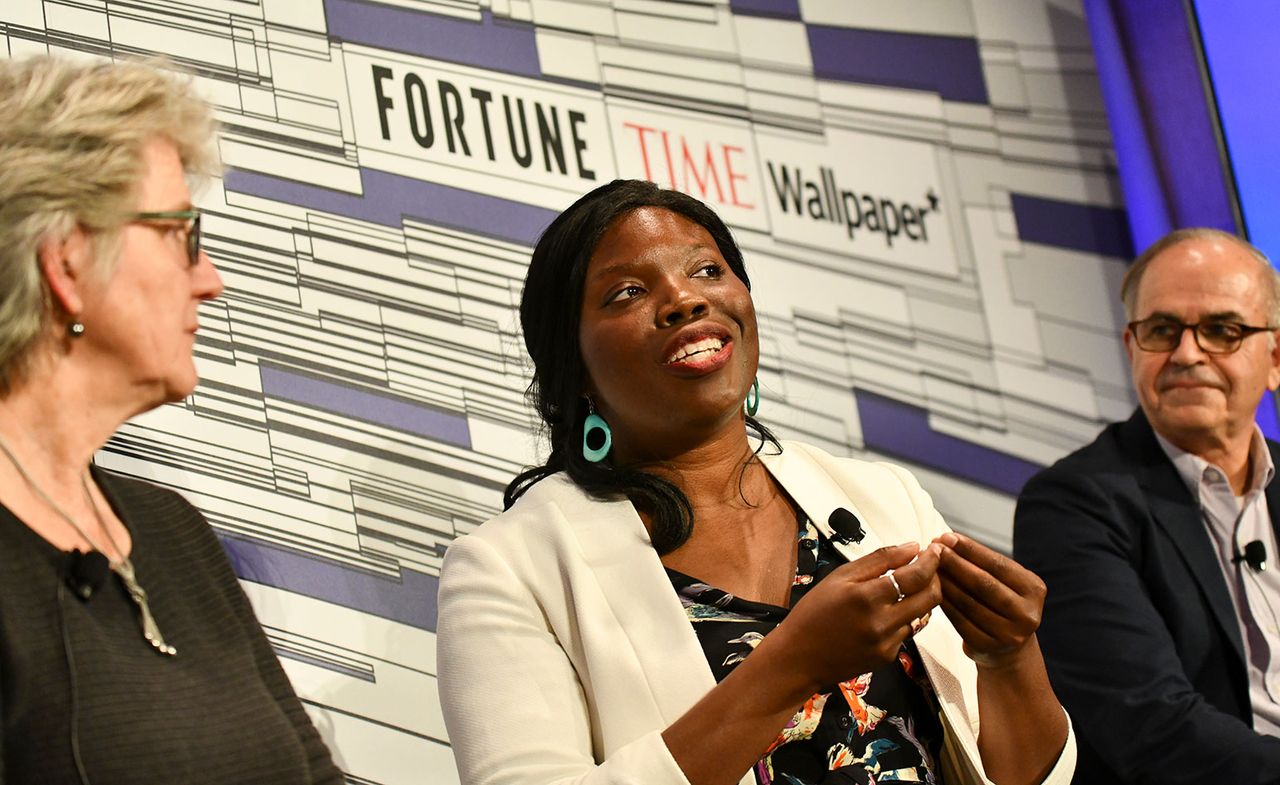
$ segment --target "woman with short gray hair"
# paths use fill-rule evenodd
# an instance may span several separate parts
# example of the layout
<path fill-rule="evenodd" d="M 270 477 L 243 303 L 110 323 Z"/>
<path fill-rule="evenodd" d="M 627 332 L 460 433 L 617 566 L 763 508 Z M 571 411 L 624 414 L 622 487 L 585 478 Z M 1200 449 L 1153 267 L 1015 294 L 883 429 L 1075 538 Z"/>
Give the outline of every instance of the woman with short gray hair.
<path fill-rule="evenodd" d="M 111 783 L 166 781 L 214 783 L 340 783 L 342 779 L 261 630 L 215 535 L 199 512 L 174 492 L 104 471 L 91 463 L 95 453 L 127 418 L 190 394 L 197 380 L 193 354 L 200 304 L 221 294 L 223 282 L 200 244 L 201 211 L 193 206 L 188 185 L 217 172 L 213 115 L 188 80 L 149 64 L 80 63 L 40 57 L 0 64 L 0 731 L 0 782 Z"/>

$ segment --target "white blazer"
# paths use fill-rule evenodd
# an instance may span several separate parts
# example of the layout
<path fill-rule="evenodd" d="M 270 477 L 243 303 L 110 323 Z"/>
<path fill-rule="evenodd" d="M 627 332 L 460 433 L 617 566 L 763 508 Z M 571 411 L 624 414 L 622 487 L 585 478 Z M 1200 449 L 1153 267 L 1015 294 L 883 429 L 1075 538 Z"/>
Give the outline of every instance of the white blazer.
<path fill-rule="evenodd" d="M 441 704 L 462 782 L 466 785 L 689 785 L 659 735 L 716 684 L 703 651 L 634 506 L 628 500 L 602 501 L 589 498 L 562 473 L 537 482 L 512 508 L 450 546 L 442 568 L 437 649 Z M 924 545 L 948 529 L 915 478 L 900 466 L 836 458 L 814 447 L 788 441 L 780 455 L 761 455 L 762 462 L 820 530 L 829 536 L 828 517 L 839 506 L 855 513 L 869 532 L 860 544 L 837 547 L 852 561 L 884 545 L 914 540 Z M 988 784 L 977 749 L 978 720 L 975 664 L 963 654 L 961 638 L 940 610 L 914 639 L 940 701 L 946 738 L 942 763 L 946 783 Z M 1067 785 L 1075 767 L 1075 740 L 1070 731 L 1065 748 L 1045 784 Z M 755 782 L 748 770 L 741 785 Z"/>

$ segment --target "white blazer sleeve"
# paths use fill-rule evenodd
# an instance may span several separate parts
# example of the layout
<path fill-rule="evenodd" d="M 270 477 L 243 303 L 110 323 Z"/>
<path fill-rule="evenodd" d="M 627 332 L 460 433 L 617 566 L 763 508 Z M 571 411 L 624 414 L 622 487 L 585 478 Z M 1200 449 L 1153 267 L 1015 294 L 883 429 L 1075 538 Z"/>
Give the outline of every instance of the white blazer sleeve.
<path fill-rule="evenodd" d="M 462 784 L 476 785 L 689 785 L 656 729 L 613 751 L 606 760 L 597 760 L 587 699 L 572 661 L 551 630 L 534 594 L 493 546 L 480 537 L 468 536 L 455 541 L 446 553 L 439 596 L 438 664 L 441 705 Z"/>

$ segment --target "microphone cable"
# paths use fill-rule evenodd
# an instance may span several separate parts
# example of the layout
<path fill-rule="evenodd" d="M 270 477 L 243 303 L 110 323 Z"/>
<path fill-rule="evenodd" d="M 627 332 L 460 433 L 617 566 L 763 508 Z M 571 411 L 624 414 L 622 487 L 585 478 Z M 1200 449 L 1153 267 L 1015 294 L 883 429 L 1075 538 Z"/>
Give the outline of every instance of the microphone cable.
<path fill-rule="evenodd" d="M 68 681 L 70 697 L 70 744 L 73 761 L 81 785 L 92 785 L 85 769 L 81 755 L 79 737 L 79 688 L 75 660 L 65 606 L 66 579 L 60 574 L 57 581 L 56 598 L 62 643 L 68 671 Z M 78 556 L 77 552 L 70 557 L 73 561 Z"/>
<path fill-rule="evenodd" d="M 1240 579 L 1239 588 L 1244 596 L 1240 598 L 1261 635 L 1266 639 L 1268 630 L 1262 629 L 1265 625 L 1255 611 L 1254 604 L 1250 599 L 1249 584 L 1251 583 L 1257 597 L 1266 608 L 1271 619 L 1270 634 L 1274 636 L 1280 633 L 1280 618 L 1268 595 L 1268 591 L 1261 579 L 1261 573 L 1265 571 L 1268 554 L 1265 543 L 1258 539 L 1252 540 L 1244 545 L 1242 550 L 1239 544 L 1239 533 L 1245 510 L 1242 508 L 1235 521 L 1231 542 L 1233 553 L 1232 561 L 1235 565 Z M 1247 659 L 1252 659 L 1249 650 L 1246 631 L 1245 639 Z M 1247 667 L 1254 667 L 1253 662 L 1248 662 Z"/>

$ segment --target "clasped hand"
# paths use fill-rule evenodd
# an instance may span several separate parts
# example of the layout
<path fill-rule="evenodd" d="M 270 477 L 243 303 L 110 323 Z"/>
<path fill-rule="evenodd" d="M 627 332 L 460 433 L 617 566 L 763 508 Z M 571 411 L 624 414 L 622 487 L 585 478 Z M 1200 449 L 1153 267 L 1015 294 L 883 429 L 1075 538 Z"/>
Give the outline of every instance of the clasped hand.
<path fill-rule="evenodd" d="M 961 534 L 949 531 L 933 541 L 943 548 L 938 571 L 942 592 L 941 606 L 963 640 L 965 653 L 981 668 L 994 669 L 1015 665 L 1035 647 L 1030 645 L 1040 624 L 1046 592 L 1045 584 L 1039 577 L 1013 560 Z"/>
<path fill-rule="evenodd" d="M 1038 577 L 1013 561 L 965 536 L 948 532 L 922 550 L 914 543 L 885 547 L 834 570 L 799 602 L 778 629 L 815 691 L 893 662 L 904 640 L 914 632 L 931 611 L 940 605 L 962 638 L 966 654 L 982 668 L 998 668 L 1015 663 L 1027 648 L 1039 624 L 1046 589 Z M 884 576 L 892 569 L 893 582 Z"/>

